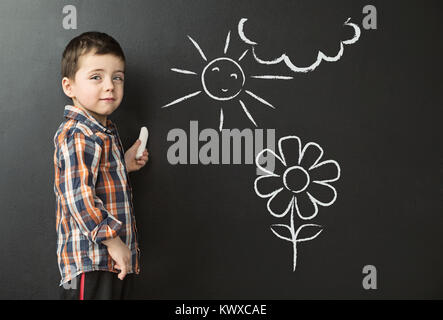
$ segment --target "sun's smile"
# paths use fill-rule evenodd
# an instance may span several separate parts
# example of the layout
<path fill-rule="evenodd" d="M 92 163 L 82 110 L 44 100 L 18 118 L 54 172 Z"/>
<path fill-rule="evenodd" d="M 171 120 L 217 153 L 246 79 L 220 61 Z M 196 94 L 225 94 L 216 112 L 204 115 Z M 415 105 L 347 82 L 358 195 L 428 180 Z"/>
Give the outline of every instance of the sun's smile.
<path fill-rule="evenodd" d="M 242 68 L 239 63 L 245 56 L 249 50 L 245 50 L 240 57 L 236 60 L 224 56 L 216 58 L 208 62 L 208 60 L 197 42 L 189 36 L 188 37 L 202 58 L 206 63 L 200 75 L 202 86 L 202 90 L 197 91 L 177 99 L 162 107 L 163 108 L 171 106 L 196 96 L 203 92 L 213 99 L 219 101 L 227 101 L 232 100 L 244 92 L 251 97 L 269 107 L 274 109 L 275 107 L 265 100 L 249 90 L 245 89 L 246 76 Z M 294 78 L 289 76 L 267 75 L 254 75 L 249 78 L 274 80 L 278 79 L 289 80 Z M 246 107 L 244 102 L 240 99 L 237 100 L 249 120 L 257 127 L 258 126 Z M 181 69 L 171 68 L 171 71 L 188 75 L 198 75 L 197 72 Z M 224 121 L 223 108 L 220 108 L 220 119 L 219 130 L 222 131 Z M 229 47 L 230 37 L 230 31 L 226 39 L 224 50 L 225 56 Z"/>

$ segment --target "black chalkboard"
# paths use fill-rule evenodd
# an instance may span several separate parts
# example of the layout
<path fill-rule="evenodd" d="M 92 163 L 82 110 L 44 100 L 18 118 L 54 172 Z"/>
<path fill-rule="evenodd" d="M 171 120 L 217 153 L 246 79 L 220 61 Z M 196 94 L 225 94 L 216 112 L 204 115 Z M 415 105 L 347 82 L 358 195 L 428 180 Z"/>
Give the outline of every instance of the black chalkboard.
<path fill-rule="evenodd" d="M 441 4 L 436 1 L 387 2 L 383 1 L 194 1 L 40 1 L 38 5 L 27 1 L 7 0 L 0 3 L 0 132 L 2 151 L 0 162 L 2 276 L 0 298 L 25 299 L 56 299 L 59 276 L 56 262 L 55 197 L 53 191 L 53 136 L 63 117 L 63 106 L 72 102 L 61 91 L 60 62 L 63 49 L 72 37 L 91 29 L 108 33 L 119 41 L 127 57 L 125 96 L 119 109 L 110 118 L 117 124 L 125 149 L 136 141 L 141 127 L 148 126 L 150 163 L 139 172 L 130 173 L 141 252 L 141 270 L 134 287 L 133 297 L 141 299 L 368 299 L 443 298 L 442 168 L 441 89 Z M 267 169 L 280 176 L 266 181 L 255 162 L 257 153 L 271 145 L 277 156 L 274 164 L 269 160 Z M 72 11 L 63 11 L 68 4 L 76 9 L 76 25 L 65 19 Z M 285 163 L 280 163 L 279 140 L 293 147 L 282 147 Z M 307 145 L 304 159 L 299 163 L 299 153 Z M 317 212 L 311 198 L 317 199 Z"/>

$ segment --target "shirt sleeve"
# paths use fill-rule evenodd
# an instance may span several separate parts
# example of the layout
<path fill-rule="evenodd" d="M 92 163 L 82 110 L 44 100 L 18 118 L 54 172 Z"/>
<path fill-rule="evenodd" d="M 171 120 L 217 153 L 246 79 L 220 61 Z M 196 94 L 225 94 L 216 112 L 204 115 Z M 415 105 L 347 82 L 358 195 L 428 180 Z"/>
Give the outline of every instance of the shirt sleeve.
<path fill-rule="evenodd" d="M 62 146 L 60 155 L 63 160 L 63 164 L 61 169 L 63 172 L 60 183 L 65 188 L 60 188 L 67 207 L 82 233 L 91 241 L 98 244 L 105 240 L 114 238 L 118 235 L 123 223 L 106 210 L 101 199 L 96 196 L 95 191 L 95 185 L 97 178 L 102 148 L 94 139 L 80 132 L 75 132 L 66 139 L 65 146 Z"/>

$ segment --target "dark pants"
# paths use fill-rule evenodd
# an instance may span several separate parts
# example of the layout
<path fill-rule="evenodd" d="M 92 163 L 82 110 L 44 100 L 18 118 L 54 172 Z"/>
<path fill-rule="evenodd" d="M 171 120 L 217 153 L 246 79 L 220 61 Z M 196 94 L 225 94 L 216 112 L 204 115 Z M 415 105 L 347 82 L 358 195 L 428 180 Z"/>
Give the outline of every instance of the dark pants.
<path fill-rule="evenodd" d="M 128 299 L 133 279 L 133 274 L 127 274 L 123 280 L 118 279 L 118 274 L 105 271 L 91 271 L 79 275 L 71 281 L 64 285 L 59 287 L 61 300 L 121 300 Z"/>

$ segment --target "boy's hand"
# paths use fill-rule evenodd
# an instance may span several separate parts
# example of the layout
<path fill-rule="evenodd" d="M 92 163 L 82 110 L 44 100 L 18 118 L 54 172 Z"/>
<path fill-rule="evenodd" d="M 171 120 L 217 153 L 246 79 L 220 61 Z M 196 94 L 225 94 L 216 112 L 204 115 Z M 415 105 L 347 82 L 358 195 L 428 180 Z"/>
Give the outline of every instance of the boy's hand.
<path fill-rule="evenodd" d="M 117 235 L 117 237 L 108 240 L 102 241 L 107 247 L 108 252 L 111 257 L 115 263 L 114 267 L 121 271 L 118 276 L 119 280 L 123 280 L 131 268 L 131 252 L 130 250 L 121 239 Z"/>
<path fill-rule="evenodd" d="M 128 172 L 136 171 L 140 169 L 144 166 L 145 166 L 148 160 L 148 152 L 146 148 L 143 153 L 141 158 L 137 159 L 136 158 L 136 153 L 138 148 L 141 143 L 141 142 L 138 138 L 137 141 L 126 151 L 125 155 L 125 159 L 126 167 Z"/>

